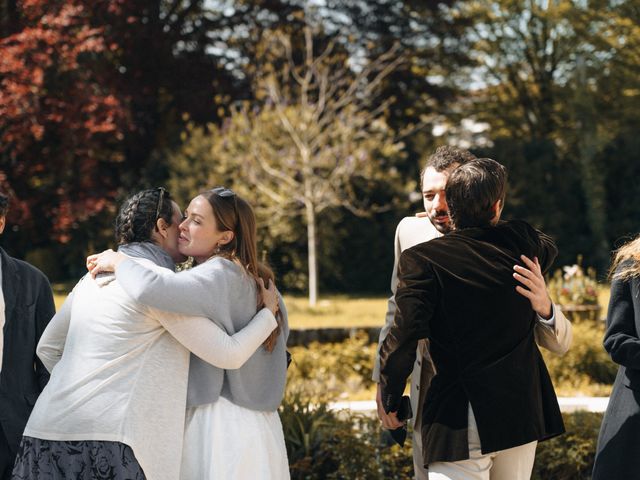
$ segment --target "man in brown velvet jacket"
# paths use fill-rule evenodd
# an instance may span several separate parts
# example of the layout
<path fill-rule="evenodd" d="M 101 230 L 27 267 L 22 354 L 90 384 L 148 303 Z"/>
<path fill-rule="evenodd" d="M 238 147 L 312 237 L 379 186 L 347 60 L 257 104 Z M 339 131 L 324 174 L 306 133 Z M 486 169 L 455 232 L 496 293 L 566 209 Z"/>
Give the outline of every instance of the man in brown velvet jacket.
<path fill-rule="evenodd" d="M 437 372 L 424 399 L 422 419 L 423 461 L 429 467 L 429 479 L 470 479 L 514 480 L 530 478 L 537 441 L 562 433 L 564 429 L 555 393 L 534 337 L 536 315 L 527 299 L 517 293 L 513 265 L 520 262 L 520 255 L 537 258 L 545 272 L 558 252 L 551 239 L 522 221 L 499 222 L 505 196 L 506 174 L 505 168 L 491 159 L 478 159 L 461 166 L 450 175 L 446 188 L 446 194 L 455 231 L 445 236 L 412 247 L 401 255 L 399 266 L 399 285 L 396 296 L 397 311 L 394 323 L 380 349 L 382 397 L 386 412 L 396 412 L 415 359 L 417 341 L 422 338 L 430 339 L 430 352 Z"/>

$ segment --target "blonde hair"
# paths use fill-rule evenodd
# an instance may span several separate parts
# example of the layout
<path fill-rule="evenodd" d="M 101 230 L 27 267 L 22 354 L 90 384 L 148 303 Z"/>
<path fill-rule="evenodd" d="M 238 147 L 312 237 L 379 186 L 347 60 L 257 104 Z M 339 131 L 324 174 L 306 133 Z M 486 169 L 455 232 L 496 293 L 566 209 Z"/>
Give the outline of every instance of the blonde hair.
<path fill-rule="evenodd" d="M 610 270 L 609 275 L 611 279 L 618 279 L 627 280 L 633 277 L 640 276 L 640 235 L 633 240 L 626 243 L 615 252 L 613 261 Z M 621 264 L 625 265 L 618 271 L 617 271 Z M 631 260 L 630 262 L 626 263 L 627 260 Z"/>
<path fill-rule="evenodd" d="M 258 261 L 257 248 L 257 232 L 255 215 L 249 203 L 229 189 L 218 187 L 201 193 L 207 199 L 212 208 L 216 223 L 221 231 L 232 231 L 234 235 L 232 241 L 225 245 L 220 246 L 220 250 L 216 255 L 224 257 L 240 265 L 255 281 L 257 290 L 257 305 L 258 311 L 265 306 L 258 279 L 262 279 L 267 287 L 270 279 L 275 285 L 275 277 L 273 271 L 265 264 Z M 276 315 L 277 326 L 262 345 L 270 352 L 274 349 L 283 326 L 284 320 L 282 314 L 279 310 Z"/>

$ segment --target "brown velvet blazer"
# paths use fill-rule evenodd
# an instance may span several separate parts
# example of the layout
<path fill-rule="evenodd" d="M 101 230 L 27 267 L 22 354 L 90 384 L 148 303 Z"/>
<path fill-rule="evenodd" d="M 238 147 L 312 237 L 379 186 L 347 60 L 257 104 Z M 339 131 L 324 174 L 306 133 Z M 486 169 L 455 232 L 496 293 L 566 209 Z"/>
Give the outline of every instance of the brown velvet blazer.
<path fill-rule="evenodd" d="M 476 418 L 483 454 L 553 437 L 565 431 L 556 396 L 545 365 L 534 339 L 535 314 L 528 300 L 516 292 L 513 265 L 520 262 L 520 254 L 538 258 L 543 271 L 547 271 L 558 251 L 550 238 L 521 221 L 508 221 L 492 226 L 463 229 L 413 247 L 403 252 L 399 265 L 399 285 L 396 298 L 398 308 L 392 328 L 380 349 L 382 396 L 386 411 L 396 411 L 413 364 L 418 339 L 429 338 L 432 357 L 437 371 L 424 401 L 422 423 L 424 465 L 439 461 L 456 461 L 469 458 L 467 435 L 468 405 L 470 401 Z"/>

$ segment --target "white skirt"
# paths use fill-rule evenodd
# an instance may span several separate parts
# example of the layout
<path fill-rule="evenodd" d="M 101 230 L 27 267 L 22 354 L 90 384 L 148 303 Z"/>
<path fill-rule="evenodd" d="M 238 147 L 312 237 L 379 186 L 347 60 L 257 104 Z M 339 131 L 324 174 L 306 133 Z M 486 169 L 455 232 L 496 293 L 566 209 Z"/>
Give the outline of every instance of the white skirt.
<path fill-rule="evenodd" d="M 200 406 L 187 409 L 181 471 L 181 480 L 250 480 L 285 480 L 290 478 L 287 455 L 281 422 L 277 412 L 263 412 L 251 410 L 236 405 L 221 396 L 215 403 Z"/>

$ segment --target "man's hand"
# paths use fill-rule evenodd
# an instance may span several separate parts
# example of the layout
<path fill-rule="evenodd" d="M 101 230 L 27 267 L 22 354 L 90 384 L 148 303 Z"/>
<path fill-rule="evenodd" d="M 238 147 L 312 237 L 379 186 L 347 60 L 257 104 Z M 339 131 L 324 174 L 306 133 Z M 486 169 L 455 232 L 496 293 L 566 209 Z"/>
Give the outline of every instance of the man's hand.
<path fill-rule="evenodd" d="M 378 382 L 377 389 L 376 400 L 378 416 L 382 423 L 383 427 L 390 430 L 394 430 L 403 426 L 405 424 L 397 419 L 397 412 L 391 412 L 387 414 L 384 409 L 382 403 L 381 391 L 381 387 Z"/>
<path fill-rule="evenodd" d="M 524 286 L 516 286 L 516 291 L 525 297 L 529 300 L 534 311 L 541 317 L 545 319 L 551 318 L 552 314 L 552 303 L 546 288 L 546 284 L 537 257 L 531 260 L 525 255 L 521 255 L 521 259 L 527 268 L 517 265 L 513 267 L 515 271 L 514 278 Z"/>

